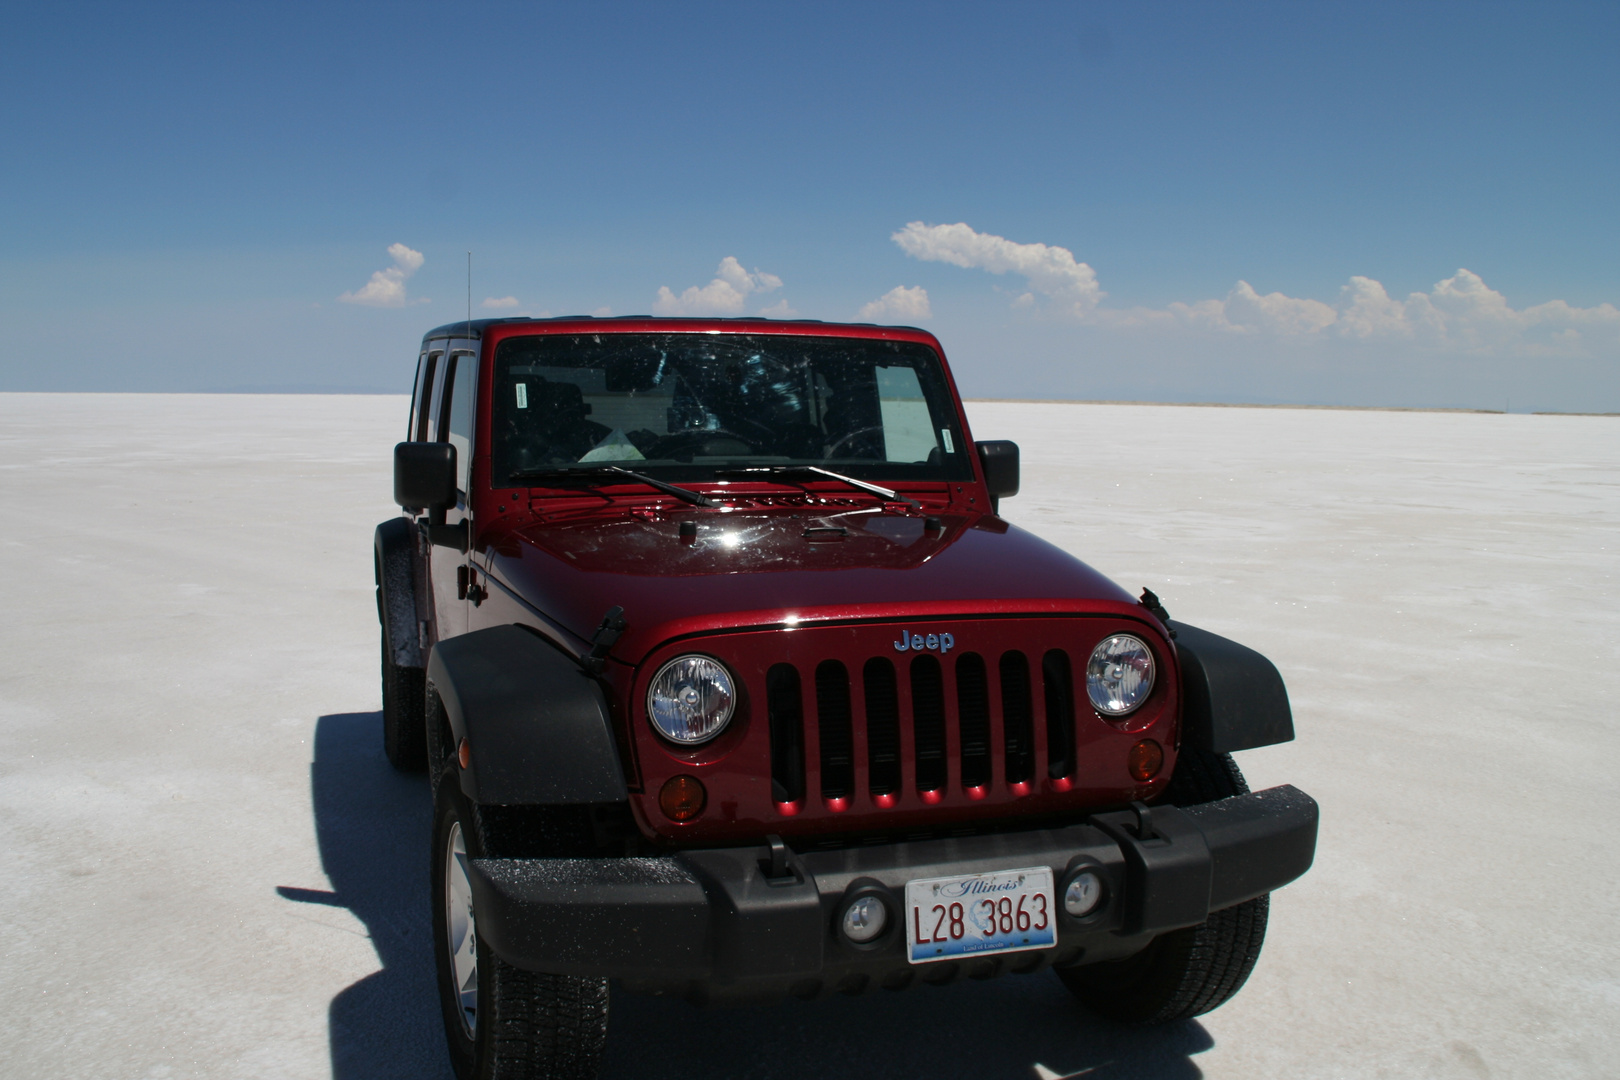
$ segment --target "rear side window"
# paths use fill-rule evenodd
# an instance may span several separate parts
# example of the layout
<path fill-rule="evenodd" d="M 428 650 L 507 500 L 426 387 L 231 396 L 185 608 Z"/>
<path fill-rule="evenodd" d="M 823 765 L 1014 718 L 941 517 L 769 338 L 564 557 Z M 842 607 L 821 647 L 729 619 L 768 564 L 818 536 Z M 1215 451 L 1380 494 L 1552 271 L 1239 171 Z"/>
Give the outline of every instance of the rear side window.
<path fill-rule="evenodd" d="M 457 450 L 457 486 L 463 493 L 467 490 L 472 451 L 472 437 L 477 369 L 477 359 L 471 352 L 452 353 L 449 361 L 452 365 L 445 379 L 447 400 L 441 405 L 440 414 L 444 419 L 441 440 L 450 442 Z"/>
<path fill-rule="evenodd" d="M 428 441 L 429 402 L 434 383 L 435 372 L 441 356 L 441 352 L 432 352 L 427 354 L 419 361 L 419 369 L 413 399 L 411 423 L 409 437 L 413 441 Z"/>

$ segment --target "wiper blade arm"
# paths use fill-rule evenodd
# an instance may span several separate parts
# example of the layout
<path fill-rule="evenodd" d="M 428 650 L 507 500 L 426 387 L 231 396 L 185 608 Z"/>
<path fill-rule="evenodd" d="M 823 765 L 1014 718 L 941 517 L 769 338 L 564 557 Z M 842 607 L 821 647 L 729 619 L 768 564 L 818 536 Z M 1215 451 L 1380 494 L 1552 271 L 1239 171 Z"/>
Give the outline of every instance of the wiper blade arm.
<path fill-rule="evenodd" d="M 891 501 L 898 501 L 919 509 L 922 505 L 914 500 L 900 495 L 897 491 L 851 477 L 822 467 L 809 465 L 783 465 L 717 470 L 716 476 L 738 477 L 765 476 L 814 475 L 839 481 Z"/>
<path fill-rule="evenodd" d="M 620 476 L 643 484 L 697 506 L 712 508 L 720 508 L 722 504 L 701 494 L 622 467 L 606 465 L 581 468 L 561 467 L 522 471 L 511 476 L 516 480 L 562 479 L 572 477 L 593 477 Z"/>

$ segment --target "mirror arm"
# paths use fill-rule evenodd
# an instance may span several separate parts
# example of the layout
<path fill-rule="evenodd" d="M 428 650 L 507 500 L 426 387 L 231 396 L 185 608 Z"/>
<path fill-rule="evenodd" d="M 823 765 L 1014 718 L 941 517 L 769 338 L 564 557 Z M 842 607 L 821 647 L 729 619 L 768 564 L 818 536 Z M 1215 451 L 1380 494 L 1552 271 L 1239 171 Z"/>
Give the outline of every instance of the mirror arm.
<path fill-rule="evenodd" d="M 993 514 L 999 516 L 1000 501 L 1004 498 L 1017 495 L 1020 485 L 1020 455 L 1016 443 L 1004 440 L 978 442 L 976 446 Z"/>
<path fill-rule="evenodd" d="M 430 544 L 455 548 L 464 554 L 469 550 L 470 527 L 468 521 L 464 520 L 453 525 L 443 524 L 443 512 L 439 511 L 436 515 L 440 520 L 436 522 L 431 520 L 423 527 Z"/>

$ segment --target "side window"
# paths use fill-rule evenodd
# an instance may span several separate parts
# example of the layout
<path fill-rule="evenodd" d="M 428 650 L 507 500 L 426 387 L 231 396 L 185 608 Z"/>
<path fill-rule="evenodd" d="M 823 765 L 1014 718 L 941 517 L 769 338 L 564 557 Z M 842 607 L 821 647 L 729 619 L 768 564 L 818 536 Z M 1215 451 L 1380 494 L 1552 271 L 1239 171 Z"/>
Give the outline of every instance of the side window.
<path fill-rule="evenodd" d="M 414 378 L 412 398 L 410 405 L 407 428 L 406 440 L 414 440 L 418 424 L 419 405 L 421 398 L 421 388 L 423 371 L 426 365 L 427 354 L 424 349 L 419 356 L 418 368 Z"/>
<path fill-rule="evenodd" d="M 477 362 L 473 353 L 453 353 L 450 358 L 451 367 L 446 377 L 447 400 L 441 405 L 442 424 L 441 439 L 449 442 L 456 447 L 457 461 L 457 487 L 464 493 L 467 489 L 471 462 Z"/>
<path fill-rule="evenodd" d="M 427 441 L 431 394 L 434 384 L 434 379 L 441 353 L 433 352 L 428 354 L 420 361 L 418 375 L 413 400 L 411 426 L 409 438 L 414 441 Z"/>

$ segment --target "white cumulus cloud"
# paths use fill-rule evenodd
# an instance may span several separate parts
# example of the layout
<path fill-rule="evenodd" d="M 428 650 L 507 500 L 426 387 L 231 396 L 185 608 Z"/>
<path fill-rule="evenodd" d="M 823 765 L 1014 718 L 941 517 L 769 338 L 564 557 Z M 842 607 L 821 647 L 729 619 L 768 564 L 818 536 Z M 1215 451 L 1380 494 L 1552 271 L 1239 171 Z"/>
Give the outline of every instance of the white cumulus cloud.
<path fill-rule="evenodd" d="M 519 300 L 513 295 L 500 298 L 489 297 L 482 300 L 480 307 L 486 309 L 512 309 L 520 306 Z"/>
<path fill-rule="evenodd" d="M 798 317 L 799 312 L 790 306 L 786 300 L 782 299 L 771 305 L 761 308 L 757 314 L 761 317 L 775 319 L 793 319 Z"/>
<path fill-rule="evenodd" d="M 876 299 L 860 307 L 857 317 L 860 321 L 879 322 L 894 320 L 920 320 L 930 318 L 932 313 L 928 294 L 922 286 L 912 287 L 898 286 Z"/>
<path fill-rule="evenodd" d="M 1069 249 L 1038 243 L 1018 243 L 999 236 L 978 232 L 966 224 L 929 225 L 916 220 L 890 237 L 910 257 L 999 274 L 1013 273 L 1025 277 L 1030 294 L 1038 293 L 1082 316 L 1096 307 L 1103 296 L 1094 271 L 1087 263 L 1077 261 Z"/>
<path fill-rule="evenodd" d="M 1588 355 L 1592 345 L 1607 349 L 1620 348 L 1620 309 L 1606 302 L 1591 308 L 1577 308 L 1560 299 L 1515 310 L 1502 294 L 1488 287 L 1476 273 L 1460 268 L 1453 277 L 1438 282 L 1429 293 L 1413 292 L 1401 306 L 1402 325 L 1393 332 L 1415 336 L 1424 341 L 1469 352 Z"/>
<path fill-rule="evenodd" d="M 421 267 L 425 261 L 422 253 L 414 250 L 402 243 L 393 243 L 387 250 L 395 265 L 375 272 L 365 286 L 355 292 L 346 292 L 337 298 L 342 302 L 379 307 L 404 307 L 407 302 L 405 281 Z"/>
<path fill-rule="evenodd" d="M 1412 329 L 1406 318 L 1405 306 L 1402 302 L 1391 299 L 1381 283 L 1368 277 L 1356 275 L 1351 277 L 1349 283 L 1341 288 L 1338 310 L 1339 333 L 1344 336 L 1361 339 L 1383 336 L 1411 336 Z"/>
<path fill-rule="evenodd" d="M 1279 292 L 1261 295 L 1246 281 L 1240 280 L 1224 300 L 1224 316 L 1229 323 L 1236 327 L 1287 334 L 1313 334 L 1333 324 L 1338 316 L 1333 307 L 1317 300 L 1289 297 Z"/>
<path fill-rule="evenodd" d="M 1382 282 L 1356 274 L 1342 288 L 1335 304 L 1276 293 L 1261 295 L 1243 280 L 1223 299 L 1171 304 L 1165 313 L 1142 309 L 1105 314 L 1105 320 L 1120 325 L 1143 325 L 1168 314 L 1183 323 L 1232 333 L 1267 334 L 1283 337 L 1398 342 L 1449 352 L 1516 356 L 1589 355 L 1591 345 L 1620 347 L 1620 310 L 1607 303 L 1591 308 L 1576 308 L 1559 299 L 1517 310 L 1476 274 L 1464 268 L 1436 283 L 1430 292 L 1414 291 L 1404 301 L 1390 297 Z"/>
<path fill-rule="evenodd" d="M 714 279 L 706 285 L 689 287 L 677 295 L 666 286 L 660 286 L 653 307 L 653 313 L 661 315 L 715 315 L 732 316 L 741 314 L 748 297 L 755 294 L 770 292 L 782 286 L 782 280 L 775 275 L 756 270 L 748 272 L 735 257 L 727 256 L 721 261 Z"/>
<path fill-rule="evenodd" d="M 1518 309 L 1466 267 L 1435 284 L 1430 292 L 1414 291 L 1403 300 L 1390 297 L 1382 282 L 1366 276 L 1352 276 L 1333 302 L 1258 290 L 1242 279 L 1223 298 L 1171 303 L 1164 308 L 1110 308 L 1102 306 L 1103 292 L 1091 267 L 1064 248 L 1042 244 L 1021 244 L 975 230 L 965 224 L 931 226 L 913 221 L 891 237 L 911 257 L 1000 274 L 1014 272 L 1027 278 L 1029 288 L 1011 301 L 1014 309 L 1034 308 L 1043 296 L 1078 318 L 1125 332 L 1179 326 L 1193 332 L 1263 336 L 1282 341 L 1405 341 L 1414 347 L 1455 353 L 1525 357 L 1548 356 L 1589 356 L 1620 349 L 1620 309 L 1608 303 L 1582 309 L 1559 299 Z M 894 312 L 887 304 L 901 289 L 863 307 L 863 319 Z"/>

